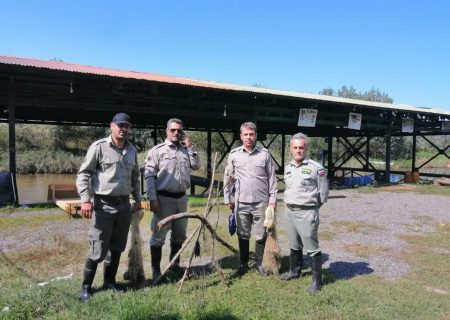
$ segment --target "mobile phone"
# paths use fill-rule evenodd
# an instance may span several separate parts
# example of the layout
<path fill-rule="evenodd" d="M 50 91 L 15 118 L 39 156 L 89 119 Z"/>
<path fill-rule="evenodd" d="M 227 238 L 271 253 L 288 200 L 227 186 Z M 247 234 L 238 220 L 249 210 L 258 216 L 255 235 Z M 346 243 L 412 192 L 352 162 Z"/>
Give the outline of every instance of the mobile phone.
<path fill-rule="evenodd" d="M 185 145 L 185 141 L 186 135 L 184 131 L 182 131 L 182 133 L 180 135 L 180 143 L 183 145 Z"/>

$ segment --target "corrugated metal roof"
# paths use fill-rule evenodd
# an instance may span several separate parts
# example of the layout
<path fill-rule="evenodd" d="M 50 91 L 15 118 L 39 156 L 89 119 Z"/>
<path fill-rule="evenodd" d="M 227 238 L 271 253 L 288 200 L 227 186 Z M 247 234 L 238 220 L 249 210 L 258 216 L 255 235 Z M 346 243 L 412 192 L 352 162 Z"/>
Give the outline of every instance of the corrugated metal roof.
<path fill-rule="evenodd" d="M 159 82 L 200 87 L 226 90 L 282 96 L 327 102 L 332 102 L 346 104 L 351 104 L 357 106 L 368 106 L 378 108 L 433 114 L 437 114 L 450 116 L 450 112 L 445 111 L 433 108 L 425 108 L 417 107 L 401 104 L 394 104 L 366 101 L 323 95 L 271 89 L 256 87 L 222 83 L 210 81 L 206 81 L 142 72 L 121 70 L 99 67 L 87 66 L 63 62 L 36 59 L 32 58 L 24 58 L 4 55 L 0 55 L 0 64 L 7 64 L 25 66 L 78 73 L 93 74 L 107 76 Z"/>

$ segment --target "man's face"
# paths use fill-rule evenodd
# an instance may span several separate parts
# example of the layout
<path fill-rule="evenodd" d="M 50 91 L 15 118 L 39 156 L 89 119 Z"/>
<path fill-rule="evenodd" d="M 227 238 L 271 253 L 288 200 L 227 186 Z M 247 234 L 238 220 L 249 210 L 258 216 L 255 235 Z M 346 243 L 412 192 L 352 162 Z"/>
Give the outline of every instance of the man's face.
<path fill-rule="evenodd" d="M 131 128 L 129 124 L 121 123 L 111 123 L 110 125 L 112 137 L 116 140 L 122 140 L 127 138 L 129 133 L 131 130 Z"/>
<path fill-rule="evenodd" d="M 166 130 L 167 138 L 170 141 L 175 144 L 179 144 L 181 141 L 181 137 L 183 132 L 183 128 L 181 124 L 175 123 L 170 123 Z"/>
<path fill-rule="evenodd" d="M 306 143 L 304 139 L 295 139 L 290 142 L 290 150 L 292 158 L 298 163 L 302 162 L 305 158 L 306 157 L 308 148 Z"/>
<path fill-rule="evenodd" d="M 251 149 L 255 146 L 257 135 L 253 129 L 245 128 L 243 128 L 240 134 L 240 138 L 245 148 L 247 148 Z"/>

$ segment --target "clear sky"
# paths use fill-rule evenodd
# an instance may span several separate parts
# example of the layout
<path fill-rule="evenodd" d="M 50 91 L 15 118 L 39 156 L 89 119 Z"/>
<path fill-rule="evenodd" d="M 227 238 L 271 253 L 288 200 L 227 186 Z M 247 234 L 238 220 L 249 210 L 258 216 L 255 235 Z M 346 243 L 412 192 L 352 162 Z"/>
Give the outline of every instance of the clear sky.
<path fill-rule="evenodd" d="M 54 58 L 73 63 L 164 74 L 197 79 L 248 85 L 260 85 L 268 88 L 315 93 L 326 87 L 338 89 L 344 85 L 353 86 L 360 92 L 375 88 L 385 92 L 397 103 L 450 110 L 450 1 L 440 0 L 379 0 L 365 1 L 307 0 L 278 1 L 214 0 L 107 1 L 99 0 L 0 0 L 0 54 L 45 59 Z"/>

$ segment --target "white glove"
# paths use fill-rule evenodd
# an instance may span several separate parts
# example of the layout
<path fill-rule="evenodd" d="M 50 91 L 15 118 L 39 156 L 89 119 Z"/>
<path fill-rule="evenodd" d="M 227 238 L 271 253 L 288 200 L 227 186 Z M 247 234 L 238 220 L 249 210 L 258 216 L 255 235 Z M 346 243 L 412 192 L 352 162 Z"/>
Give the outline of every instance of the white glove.
<path fill-rule="evenodd" d="M 275 228 L 276 224 L 276 216 L 274 208 L 272 206 L 268 206 L 265 212 L 265 219 L 263 224 L 267 229 L 268 230 Z"/>

